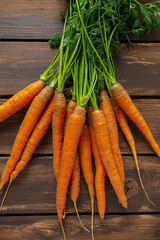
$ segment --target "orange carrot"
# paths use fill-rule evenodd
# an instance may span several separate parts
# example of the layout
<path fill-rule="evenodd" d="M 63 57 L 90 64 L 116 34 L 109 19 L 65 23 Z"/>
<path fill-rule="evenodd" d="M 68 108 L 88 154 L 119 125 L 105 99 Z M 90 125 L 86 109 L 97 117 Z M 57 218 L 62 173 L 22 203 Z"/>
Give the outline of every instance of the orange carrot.
<path fill-rule="evenodd" d="M 32 83 L 22 90 L 20 91 L 16 94 L 10 98 L 10 99 L 0 106 L 0 122 L 4 121 L 6 119 L 26 106 L 29 105 L 34 98 L 45 86 L 45 82 L 41 80 L 40 80 L 33 83 Z"/>
<path fill-rule="evenodd" d="M 74 166 L 71 178 L 71 198 L 74 203 L 75 205 L 79 194 L 79 188 L 80 176 L 79 159 L 79 154 L 77 150 L 76 154 Z M 64 127 L 64 136 L 66 132 L 66 129 L 69 119 L 71 115 L 74 111 L 75 108 L 77 104 L 75 101 L 71 100 L 70 100 L 67 106 L 65 122 Z"/>
<path fill-rule="evenodd" d="M 119 124 L 123 133 L 124 134 L 131 149 L 134 157 L 137 170 L 139 178 L 142 188 L 143 189 L 146 196 L 149 201 L 154 205 L 154 204 L 150 199 L 147 193 L 143 184 L 142 180 L 138 163 L 136 150 L 135 145 L 134 139 L 131 132 L 126 119 L 124 114 L 121 108 L 117 105 L 113 99 L 112 100 L 112 105 L 117 118 Z"/>
<path fill-rule="evenodd" d="M 91 145 L 89 129 L 87 125 L 88 124 L 84 124 L 80 138 L 79 143 L 79 149 L 80 159 L 80 163 L 84 178 L 88 188 L 91 201 L 92 211 L 92 219 L 91 223 L 92 235 L 92 239 L 94 239 L 93 230 L 93 223 L 94 205 L 94 197 L 95 193 L 94 188 L 94 178 L 92 169 L 91 156 Z"/>
<path fill-rule="evenodd" d="M 65 136 L 66 128 L 67 124 L 69 119 L 75 108 L 77 104 L 76 102 L 71 99 L 68 104 L 67 106 L 65 118 L 64 129 L 64 134 Z M 65 218 L 65 211 L 64 214 L 63 218 Z"/>
<path fill-rule="evenodd" d="M 102 219 L 104 218 L 105 210 L 105 204 L 106 206 L 105 199 L 105 178 L 106 172 L 103 165 L 98 149 L 95 137 L 95 134 L 93 126 L 92 112 L 94 111 L 92 106 L 90 106 L 88 107 L 87 116 L 91 139 L 91 143 L 93 155 L 95 161 L 96 169 L 95 184 L 96 194 L 98 202 L 98 211 L 101 218 Z"/>
<path fill-rule="evenodd" d="M 67 106 L 66 114 L 64 126 L 64 135 L 66 131 L 66 127 L 69 119 L 75 108 L 77 104 L 75 101 L 71 100 L 70 100 Z"/>
<path fill-rule="evenodd" d="M 66 112 L 66 101 L 65 97 L 63 93 L 59 92 L 56 97 L 55 101 L 54 110 L 52 121 L 53 142 L 53 157 L 54 155 L 53 164 L 54 174 L 57 181 L 58 178 L 60 169 L 61 161 L 62 148 L 64 133 L 64 124 Z"/>
<path fill-rule="evenodd" d="M 131 119 L 136 125 L 139 129 L 144 135 L 157 155 L 160 157 L 160 149 L 155 140 L 146 122 L 134 104 L 128 94 L 120 83 L 117 83 L 110 87 L 113 97 L 113 98 L 115 101 L 122 109 Z"/>
<path fill-rule="evenodd" d="M 41 140 L 44 136 L 51 123 L 52 119 L 54 105 L 56 92 L 55 93 L 55 94 L 47 105 L 41 116 L 32 133 L 25 147 L 19 162 L 17 164 L 14 170 L 10 175 L 9 183 L 3 199 L 1 205 L 1 210 L 7 194 L 7 193 L 13 181 L 21 171 L 22 170 L 23 170 L 31 158 L 36 148 Z"/>
<path fill-rule="evenodd" d="M 79 159 L 79 154 L 77 150 L 76 154 L 75 161 L 71 177 L 71 198 L 74 204 L 75 202 L 76 204 L 77 199 L 79 195 L 80 188 L 79 183 L 80 185 L 80 174 Z"/>
<path fill-rule="evenodd" d="M 61 166 L 57 183 L 57 187 L 56 204 L 59 222 L 60 222 L 62 227 L 63 210 L 64 211 L 66 201 L 66 197 L 68 186 L 70 180 L 74 165 L 77 148 L 78 143 L 82 129 L 83 125 L 85 121 L 85 110 L 84 108 L 80 106 L 76 106 L 76 107 L 73 113 L 70 117 L 67 125 L 66 132 L 64 139 L 63 145 L 61 162 Z"/>
<path fill-rule="evenodd" d="M 105 90 L 101 90 L 100 93 L 100 97 L 101 99 L 99 105 L 99 109 L 102 110 L 106 120 L 108 128 L 109 135 L 111 147 L 113 155 L 117 169 L 118 173 L 123 184 L 125 183 L 125 178 L 123 162 L 121 153 L 119 147 L 119 141 L 117 124 L 113 109 L 109 98 Z"/>
<path fill-rule="evenodd" d="M 79 185 L 78 183 L 80 179 L 80 171 L 79 173 L 78 175 L 78 171 L 79 171 L 81 170 L 78 168 L 79 160 L 79 155 L 77 151 L 76 154 L 74 166 L 73 171 L 74 171 L 76 172 L 72 172 L 71 183 L 71 198 L 74 197 L 72 198 L 76 199 L 74 203 L 75 206 L 76 202 L 76 201 L 78 197 L 79 193 Z M 65 119 L 64 128 L 64 136 L 65 136 L 67 124 L 68 124 L 68 121 L 71 115 L 74 111 L 75 107 L 76 107 L 77 103 L 71 99 L 68 104 L 67 107 Z M 76 191 L 78 192 L 75 192 Z"/>
<path fill-rule="evenodd" d="M 124 187 L 117 171 L 114 160 L 110 144 L 110 142 L 108 130 L 106 120 L 102 111 L 101 110 L 97 110 L 92 113 L 94 130 L 95 130 L 95 135 L 98 148 L 102 161 L 108 176 L 112 185 L 119 200 L 123 207 L 127 208 L 127 202 L 126 197 L 124 191 Z"/>
<path fill-rule="evenodd" d="M 50 125 L 52 120 L 53 110 L 54 108 L 55 96 L 53 96 L 49 103 L 48 103 L 41 116 L 32 133 L 25 147 L 20 160 L 16 166 L 15 170 L 11 173 L 10 177 L 10 181 L 14 181 L 13 180 L 26 165 L 31 158 L 33 154 L 39 143 L 44 136 Z"/>
<path fill-rule="evenodd" d="M 52 96 L 53 94 L 53 88 L 49 86 L 47 86 L 35 97 L 28 111 L 27 112 L 25 117 L 22 123 L 18 133 L 14 142 L 14 143 L 10 157 L 7 162 L 4 170 L 2 174 L 0 189 L 2 188 L 4 184 L 8 181 L 10 175 L 14 169 L 21 156 L 23 150 L 34 127 L 36 124 L 45 106 Z"/>
<path fill-rule="evenodd" d="M 71 198 L 74 204 L 77 215 L 78 218 L 81 225 L 85 230 L 89 232 L 89 230 L 85 228 L 85 227 L 82 222 L 79 215 L 76 203 L 79 195 L 80 190 L 79 186 L 80 182 L 80 175 L 79 158 L 79 154 L 77 150 L 76 155 L 74 165 L 71 177 L 71 190 L 70 188 L 71 194 Z M 71 99 L 68 104 L 67 106 L 65 122 L 64 127 L 64 136 L 66 132 L 66 126 L 67 128 L 68 121 L 71 115 L 74 111 L 75 107 L 76 107 L 77 103 Z"/>

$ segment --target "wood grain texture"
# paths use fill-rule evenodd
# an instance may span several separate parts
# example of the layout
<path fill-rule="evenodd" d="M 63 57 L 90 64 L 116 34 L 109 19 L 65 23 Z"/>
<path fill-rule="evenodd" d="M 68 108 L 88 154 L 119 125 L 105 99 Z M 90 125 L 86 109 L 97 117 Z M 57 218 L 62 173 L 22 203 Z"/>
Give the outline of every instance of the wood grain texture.
<path fill-rule="evenodd" d="M 60 11 L 64 11 L 66 8 L 65 0 L 25 0 L 21 1 L 17 0 L 0 0 L 0 7 L 1 11 L 0 18 L 1 25 L 0 38 L 3 39 L 49 39 L 58 33 L 62 33 L 63 26 L 63 22 L 60 16 Z"/>
<path fill-rule="evenodd" d="M 19 42 L 0 42 L 0 96 L 12 95 L 26 86 L 32 82 L 37 81 L 39 77 L 45 70 L 52 60 L 57 50 L 50 48 L 48 43 L 37 43 L 33 42 L 29 43 Z M 129 93 L 134 96 L 143 96 L 147 95 L 152 96 L 160 96 L 159 89 L 160 63 L 160 43 L 150 43 L 142 44 L 139 43 L 132 46 L 130 46 L 127 44 L 122 44 L 120 52 L 114 57 L 116 69 L 116 75 L 117 81 L 121 82 Z"/>
<path fill-rule="evenodd" d="M 123 85 L 130 95 L 136 96 L 160 96 L 159 88 L 160 88 L 159 84 L 160 70 L 160 53 L 159 49 L 160 45 L 157 43 L 150 43 L 146 44 L 142 43 L 138 43 L 133 45 L 125 44 L 121 44 L 121 50 L 119 51 L 114 59 L 115 60 L 116 74 L 117 81 L 123 84 Z"/>
<path fill-rule="evenodd" d="M 1 0 L 0 3 L 1 14 L 0 15 L 1 28 L 0 35 L 0 39 L 49 39 L 53 36 L 58 33 L 62 33 L 63 26 L 63 22 L 60 16 L 60 11 L 64 11 L 66 8 L 65 0 L 48 0 L 44 1 L 40 0 L 23 0 L 23 2 L 19 2 L 19 0 Z M 156 41 L 160 40 L 160 31 L 152 31 L 152 33 L 148 35 L 141 37 L 133 37 L 133 40 L 141 39 L 143 41 Z M 142 1 L 143 3 L 146 1 Z"/>
<path fill-rule="evenodd" d="M 56 182 L 54 178 L 52 164 L 52 157 L 43 156 L 45 157 L 33 157 L 26 167 L 15 180 L 12 185 L 9 192 L 1 214 L 33 214 L 37 213 L 41 214 L 50 213 L 56 213 Z M 133 156 L 123 156 L 126 178 L 126 184 L 125 189 L 128 200 L 128 209 L 124 209 L 118 202 L 117 198 L 109 182 L 108 178 L 106 178 L 106 213 L 127 213 L 160 212 L 160 192 L 159 181 L 160 183 L 159 158 L 148 156 L 138 157 L 140 167 L 143 181 L 147 191 L 150 197 L 155 204 L 155 207 L 150 204 L 146 198 L 140 186 L 134 161 Z M 90 213 L 91 209 L 90 200 L 87 188 L 81 173 L 80 192 L 77 204 L 79 212 Z M 70 199 L 69 188 L 66 207 L 66 213 L 71 213 L 75 212 L 73 204 Z M 0 176 L 7 159 L 6 157 L 0 157 Z M 0 192 L 0 201 L 1 201 L 4 193 L 7 186 Z M 97 201 L 95 201 L 95 212 L 97 212 Z"/>
<path fill-rule="evenodd" d="M 25 108 L 0 124 L 0 154 L 10 154 L 14 140 L 25 115 L 27 108 Z M 133 101 L 145 119 L 149 126 L 158 144 L 160 145 L 160 129 L 159 125 L 160 121 L 160 99 L 134 99 Z M 147 141 L 131 120 L 127 118 L 130 127 L 136 143 L 136 149 L 139 154 L 155 154 Z M 35 152 L 37 154 L 53 154 L 52 145 L 52 130 L 51 125 L 46 134 L 40 143 Z M 127 142 L 120 129 L 119 128 L 120 147 L 122 154 L 130 154 L 131 151 Z M 6 100 L 1 98 L 0 103 L 1 104 Z"/>
<path fill-rule="evenodd" d="M 46 41 L 57 33 L 62 33 L 63 25 L 63 21 L 60 16 L 60 12 L 66 9 L 65 0 L 25 0 L 21 1 L 17 0 L 1 0 L 0 3 L 0 41 L 0 96 L 4 98 L 14 94 L 32 82 L 37 81 L 52 60 L 57 50 L 51 49 Z M 56 214 L 56 182 L 53 175 L 52 159 L 52 135 L 50 127 L 46 135 L 38 147 L 30 162 L 13 183 L 7 197 L 3 210 L 0 214 L 0 240 L 31 240 L 58 240 L 63 239 L 63 237 Z M 104 221 L 100 220 L 97 210 L 97 200 L 95 204 L 94 230 L 95 240 L 136 240 L 148 240 L 152 239 L 156 240 L 160 240 L 160 183 L 159 158 L 154 155 L 150 156 L 138 156 L 143 182 L 150 197 L 156 206 L 154 207 L 148 202 L 140 185 L 137 174 L 133 157 L 131 156 L 123 156 L 126 176 L 126 184 L 125 189 L 128 201 L 128 209 L 124 209 L 120 206 L 107 177 L 106 181 L 106 215 Z M 160 29 L 159 31 L 152 31 L 150 35 L 138 38 L 133 36 L 132 41 L 146 42 L 144 43 L 137 43 L 132 46 L 125 44 L 121 44 L 121 49 L 114 58 L 116 67 L 116 80 L 122 83 L 130 95 L 138 97 L 149 96 L 153 98 L 160 97 L 159 91 L 160 87 L 159 79 L 160 73 Z M 0 176 L 3 170 L 11 150 L 14 139 L 27 110 L 27 107 L 0 124 Z M 155 137 L 160 146 L 160 130 L 159 126 L 160 118 L 160 99 L 135 99 L 134 102 L 143 115 L 150 127 Z M 68 191 L 66 210 L 67 215 L 64 223 L 67 239 L 73 240 L 87 239 L 91 239 L 91 235 L 88 234 L 82 229 L 76 216 L 73 204 L 70 199 L 70 192 Z M 81 174 L 81 191 L 77 204 L 82 220 L 86 227 L 90 228 L 91 212 L 90 200 L 87 187 Z M 153 154 L 152 150 L 142 135 L 129 119 L 129 124 L 136 142 L 137 152 L 140 154 Z M 123 154 L 130 154 L 131 152 L 125 139 L 120 130 L 120 147 Z M 0 193 L 0 201 L 1 201 L 7 185 Z M 67 85 L 66 93 L 70 92 L 70 86 Z M 7 99 L 0 99 L 1 104 Z M 148 0 L 142 0 L 143 3 Z M 94 173 L 95 168 L 93 163 Z"/>
<path fill-rule="evenodd" d="M 98 216 L 94 216 L 94 235 L 96 240 L 105 240 L 103 239 L 112 240 L 136 240 L 134 239 L 143 240 L 149 240 L 151 239 L 156 240 L 160 240 L 160 215 L 121 215 L 123 216 L 116 215 L 111 216 L 105 216 L 104 221 L 100 220 Z M 58 240 L 63 240 L 61 229 L 56 216 L 15 216 L 10 217 L 0 217 L 0 232 L 1 240 L 7 240 L 5 239 L 14 240 L 14 239 L 19 240 L 23 239 L 28 240 L 32 239 L 37 240 L 51 240 L 55 239 Z M 74 240 L 91 239 L 91 235 L 84 230 L 81 227 L 76 216 L 67 216 L 64 222 L 64 226 L 67 238 L 67 239 Z M 80 217 L 85 225 L 85 226 L 90 227 L 90 216 L 84 215 Z"/>
<path fill-rule="evenodd" d="M 9 42 L 0 42 L 0 75 L 1 73 L 0 82 L 0 95 L 12 95 L 25 87 L 31 83 L 38 80 L 40 76 L 46 69 L 54 57 L 57 51 L 56 49 L 51 49 L 48 43 L 29 43 L 13 42 L 15 43 Z"/>

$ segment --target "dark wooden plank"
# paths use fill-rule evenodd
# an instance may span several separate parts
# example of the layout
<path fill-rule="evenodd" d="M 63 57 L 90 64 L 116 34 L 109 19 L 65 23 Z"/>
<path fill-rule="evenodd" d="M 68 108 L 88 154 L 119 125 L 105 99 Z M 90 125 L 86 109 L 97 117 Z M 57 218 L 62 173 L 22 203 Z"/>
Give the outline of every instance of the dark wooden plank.
<path fill-rule="evenodd" d="M 146 96 L 144 95 L 153 96 L 160 96 L 159 91 L 159 80 L 160 70 L 159 72 L 160 67 L 159 63 L 160 53 L 159 49 L 160 45 L 156 43 L 151 43 L 145 44 L 141 43 L 137 43 L 132 46 L 128 44 L 122 44 L 121 49 L 117 54 L 115 58 L 116 75 L 117 81 L 121 82 L 127 90 L 129 94 L 136 96 L 137 95 Z"/>
<path fill-rule="evenodd" d="M 23 3 L 21 3 L 17 0 L 11 1 L 13 0 L 0 0 L 0 7 L 1 11 L 0 18 L 1 25 L 0 38 L 3 39 L 48 39 L 58 33 L 62 33 L 63 26 L 63 22 L 60 16 L 60 11 L 64 11 L 66 9 L 65 0 L 49 0 L 45 1 L 39 0 L 33 0 L 32 3 L 28 0 L 23 0 Z M 160 31 L 153 31 L 151 34 L 140 37 L 133 37 L 133 40 L 150 41 L 160 41 Z M 144 2 L 146 1 L 141 1 Z"/>
<path fill-rule="evenodd" d="M 15 138 L 21 123 L 25 115 L 27 108 L 25 108 L 0 124 L 0 135 L 1 133 L 0 142 L 0 154 L 10 154 L 14 140 Z M 134 102 L 144 117 L 148 124 L 158 144 L 160 145 L 160 130 L 159 126 L 160 118 L 160 99 L 133 99 Z M 147 141 L 141 133 L 136 127 L 132 121 L 128 119 L 128 122 L 134 137 L 136 144 L 137 152 L 143 154 L 154 153 Z M 37 149 L 35 152 L 37 154 L 51 154 L 53 153 L 52 148 L 52 130 L 50 126 L 45 136 L 42 140 Z M 126 140 L 123 135 L 120 129 L 119 132 L 120 144 L 120 148 L 123 154 L 127 154 L 132 152 L 131 151 Z M 4 99 L 0 100 L 0 104 L 6 100 Z"/>
<path fill-rule="evenodd" d="M 9 192 L 1 214 L 19 214 L 52 213 L 56 213 L 56 182 L 53 175 L 52 164 L 52 157 L 47 157 L 33 157 L 30 162 L 13 183 Z M 106 213 L 133 213 L 156 212 L 160 212 L 160 189 L 159 184 L 160 180 L 159 167 L 159 161 L 158 157 L 149 157 L 151 156 L 138 157 L 143 181 L 147 191 L 150 197 L 155 204 L 155 207 L 148 202 L 140 185 L 137 174 L 134 161 L 132 156 L 128 156 L 124 157 L 123 156 L 126 176 L 126 184 L 125 189 L 128 200 L 128 209 L 123 209 L 120 205 L 110 184 L 108 179 L 106 179 Z M 81 189 L 77 204 L 79 211 L 84 213 L 91 212 L 90 200 L 87 187 L 81 174 L 80 190 Z M 70 199 L 69 189 L 68 194 L 66 208 L 66 213 L 71 213 L 75 212 L 73 204 Z M 6 162 L 7 161 L 7 157 L 0 157 L 0 176 Z M 1 201 L 4 193 L 7 186 L 0 192 L 0 201 Z M 95 212 L 97 212 L 97 200 L 95 203 Z"/>
<path fill-rule="evenodd" d="M 39 43 L 31 42 L 33 43 L 15 42 L 0 42 L 0 95 L 3 96 L 10 95 L 14 94 L 26 86 L 30 83 L 39 79 L 40 74 L 42 74 L 52 60 L 56 52 L 56 49 L 51 49 L 47 43 Z M 160 84 L 159 80 L 160 70 L 160 43 L 155 43 L 151 44 L 149 43 L 147 44 L 136 44 L 131 47 L 127 44 L 123 44 L 121 50 L 115 58 L 116 68 L 116 73 L 117 81 L 121 82 L 130 94 L 136 96 L 143 95 L 156 96 L 156 95 L 160 96 L 159 92 Z"/>
<path fill-rule="evenodd" d="M 160 215 L 121 215 L 115 215 L 111 216 L 106 216 L 102 222 L 96 215 L 94 218 L 94 235 L 96 240 L 105 240 L 103 239 L 112 240 L 136 240 L 134 239 L 143 240 L 151 240 L 149 239 L 160 240 Z M 61 229 L 56 216 L 14 216 L 12 217 L 0 217 L 0 232 L 1 240 L 7 240 L 5 239 L 14 240 L 14 239 L 19 240 L 23 239 L 28 240 L 32 239 L 39 240 L 43 239 L 48 240 L 63 240 Z M 84 230 L 81 227 L 76 216 L 67 216 L 64 222 L 64 225 L 67 238 L 71 240 L 91 239 L 91 235 Z M 90 216 L 84 215 L 81 217 L 86 227 L 90 228 Z"/>
<path fill-rule="evenodd" d="M 60 16 L 60 11 L 64 11 L 66 8 L 65 0 L 45 0 L 47 1 L 39 0 L 34 0 L 32 1 L 28 0 L 24 0 L 21 3 L 17 0 L 11 1 L 13 0 L 0 0 L 0 7 L 1 11 L 0 18 L 1 25 L 0 38 L 3 39 L 49 39 L 53 36 L 58 33 L 62 33 L 63 26 L 63 22 Z"/>
<path fill-rule="evenodd" d="M 6 43 L 2 42 L 0 44 L 0 75 L 1 73 L 0 81 L 1 85 L 0 90 L 0 95 L 12 95 L 26 86 L 31 83 L 38 80 L 40 76 L 45 70 L 52 60 L 57 51 L 50 48 L 48 43 L 37 43 L 31 42 L 33 43 L 11 42 Z"/>

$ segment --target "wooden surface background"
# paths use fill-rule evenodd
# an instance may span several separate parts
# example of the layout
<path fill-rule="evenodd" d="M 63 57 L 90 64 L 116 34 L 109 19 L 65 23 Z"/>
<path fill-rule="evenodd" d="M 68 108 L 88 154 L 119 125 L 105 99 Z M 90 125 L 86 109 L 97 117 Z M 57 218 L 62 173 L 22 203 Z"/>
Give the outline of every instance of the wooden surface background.
<path fill-rule="evenodd" d="M 63 23 L 59 15 L 60 11 L 64 11 L 66 8 L 64 0 L 22 0 L 0 0 L 0 7 L 0 104 L 21 89 L 30 83 L 37 80 L 51 61 L 57 51 L 50 48 L 47 41 L 57 33 L 62 33 Z M 96 240 L 108 239 L 117 240 L 141 240 L 160 239 L 160 166 L 159 159 L 154 153 L 145 139 L 130 120 L 128 120 L 135 139 L 138 156 L 143 182 L 150 197 L 155 204 L 155 207 L 148 202 L 140 186 L 133 158 L 125 138 L 119 130 L 120 142 L 120 147 L 123 154 L 126 176 L 126 186 L 125 188 L 128 200 L 128 209 L 123 209 L 119 204 L 108 179 L 106 179 L 106 213 L 105 218 L 102 222 L 98 216 L 97 207 L 97 201 L 95 203 L 94 231 Z M 51 127 L 38 147 L 33 157 L 27 166 L 14 182 L 11 188 L 0 216 L 0 240 L 12 239 L 21 240 L 49 240 L 54 239 L 59 240 L 63 238 L 56 214 L 55 200 L 56 196 L 56 183 L 53 175 L 52 164 L 52 150 Z M 117 80 L 122 83 L 132 97 L 134 102 L 142 113 L 160 146 L 160 48 L 160 30 L 154 31 L 149 35 L 142 38 L 134 38 L 135 45 L 131 46 L 122 42 L 120 52 L 115 56 L 116 72 Z M 0 124 L 0 175 L 10 154 L 14 139 L 27 109 L 26 108 L 16 114 Z M 67 239 L 73 240 L 91 239 L 91 235 L 85 232 L 81 227 L 76 216 L 74 208 L 68 191 L 67 205 L 66 210 L 67 214 L 64 223 Z M 81 175 L 81 192 L 77 203 L 81 218 L 85 225 L 89 228 L 90 226 L 91 210 L 90 201 L 86 185 Z M 0 193 L 0 201 L 1 201 L 6 188 L 6 186 Z"/>

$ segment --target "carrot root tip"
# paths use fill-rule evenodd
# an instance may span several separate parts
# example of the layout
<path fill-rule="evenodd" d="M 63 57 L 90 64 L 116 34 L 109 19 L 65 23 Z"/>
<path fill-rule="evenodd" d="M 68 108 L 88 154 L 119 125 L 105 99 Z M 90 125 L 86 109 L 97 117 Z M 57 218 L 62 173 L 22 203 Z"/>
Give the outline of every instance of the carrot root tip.
<path fill-rule="evenodd" d="M 65 240 L 66 240 L 66 237 L 63 225 L 62 220 L 60 220 L 60 223 L 63 235 L 64 239 Z"/>
<path fill-rule="evenodd" d="M 9 189 L 11 185 L 12 181 L 9 181 L 9 183 L 6 190 L 3 198 L 0 206 L 0 211 L 2 211 L 2 208 L 4 203 Z"/>
<path fill-rule="evenodd" d="M 65 219 L 66 213 L 65 209 L 63 215 L 62 219 Z"/>
<path fill-rule="evenodd" d="M 78 219 L 81 225 L 84 229 L 85 230 L 90 233 L 90 232 L 83 224 L 80 218 L 77 207 L 76 202 L 74 202 L 75 209 L 77 214 Z"/>
<path fill-rule="evenodd" d="M 94 240 L 94 232 L 93 228 L 94 220 L 93 222 L 94 218 L 94 202 L 92 202 L 92 213 L 91 224 L 91 228 L 92 240 Z"/>

